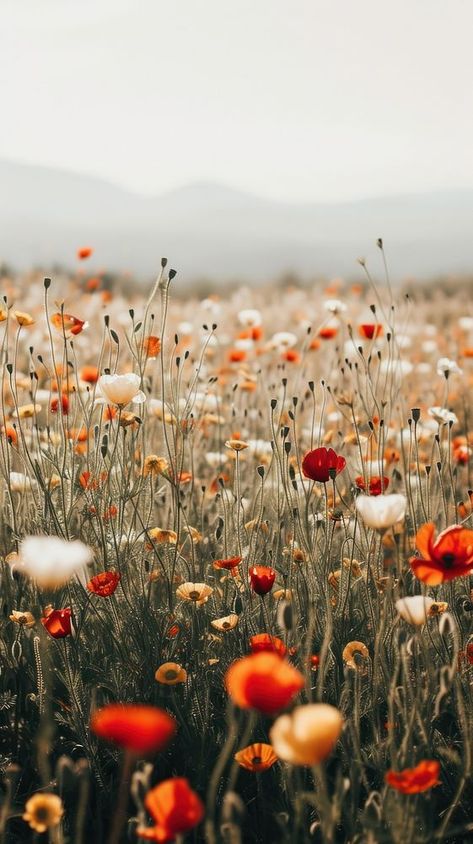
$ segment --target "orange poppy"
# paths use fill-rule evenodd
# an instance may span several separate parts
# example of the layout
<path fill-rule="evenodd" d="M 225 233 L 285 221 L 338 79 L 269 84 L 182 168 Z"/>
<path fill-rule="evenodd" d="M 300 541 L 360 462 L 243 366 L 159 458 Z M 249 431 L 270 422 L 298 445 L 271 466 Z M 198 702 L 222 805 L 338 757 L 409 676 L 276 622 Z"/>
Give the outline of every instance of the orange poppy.
<path fill-rule="evenodd" d="M 75 336 L 81 333 L 86 326 L 86 322 L 70 314 L 57 312 L 50 317 L 50 321 L 57 330 L 67 335 L 71 334 Z"/>
<path fill-rule="evenodd" d="M 382 335 L 383 331 L 383 326 L 380 324 L 360 324 L 359 327 L 359 332 L 360 336 L 366 339 L 370 339 L 377 338 Z"/>
<path fill-rule="evenodd" d="M 87 584 L 87 588 L 89 591 L 102 597 L 107 597 L 113 594 L 115 591 L 121 578 L 120 573 L 113 571 L 107 571 L 99 574 L 91 578 L 91 579 Z"/>
<path fill-rule="evenodd" d="M 90 278 L 89 278 L 86 284 L 86 290 L 90 292 L 94 292 L 95 291 L 99 288 L 101 283 L 101 279 L 97 277 L 92 277 Z"/>
<path fill-rule="evenodd" d="M 263 652 L 249 655 L 232 663 L 227 672 L 225 678 L 226 689 L 233 702 L 243 709 L 255 709 L 267 715 L 271 715 L 286 707 L 304 686 L 304 676 L 289 663 L 276 654 Z"/>
<path fill-rule="evenodd" d="M 160 338 L 156 336 L 150 335 L 145 338 L 143 342 L 143 348 L 145 353 L 147 357 L 152 358 L 156 358 L 161 350 L 161 342 Z"/>
<path fill-rule="evenodd" d="M 458 577 L 468 575 L 473 571 L 473 531 L 458 525 L 454 525 L 441 532 L 434 541 L 435 525 L 430 522 L 421 526 L 416 535 L 415 541 L 416 547 L 421 557 L 410 557 L 410 565 L 416 577 L 431 587 Z"/>
<path fill-rule="evenodd" d="M 7 424 L 6 426 L 2 428 L 2 431 L 11 445 L 17 445 L 18 441 L 18 436 L 15 428 L 11 425 Z"/>
<path fill-rule="evenodd" d="M 130 751 L 139 755 L 160 751 L 165 748 L 176 732 L 176 720 L 163 710 L 156 707 L 140 704 L 133 704 L 111 703 L 96 711 L 92 716 L 90 724 L 92 731 L 99 737 L 123 747 Z"/>
<path fill-rule="evenodd" d="M 228 354 L 228 358 L 230 362 L 243 362 L 246 358 L 246 351 L 241 349 L 231 349 Z"/>
<path fill-rule="evenodd" d="M 363 476 L 358 476 L 355 480 L 355 484 L 357 488 L 368 492 L 369 495 L 374 496 L 381 495 L 387 488 L 389 484 L 389 478 L 385 476 L 373 476 L 368 483 L 368 490 L 366 490 L 366 485 Z"/>
<path fill-rule="evenodd" d="M 422 760 L 418 765 L 413 768 L 408 768 L 398 772 L 390 770 L 385 774 L 385 780 L 388 785 L 400 792 L 404 794 L 415 794 L 424 792 L 439 784 L 440 765 L 438 761 L 432 760 Z"/>
<path fill-rule="evenodd" d="M 277 654 L 282 657 L 284 657 L 287 651 L 287 649 L 283 641 L 279 638 L 266 633 L 260 633 L 250 637 L 250 646 L 252 653 L 268 652 Z"/>
<path fill-rule="evenodd" d="M 213 567 L 216 569 L 222 569 L 231 571 L 235 570 L 242 560 L 242 556 L 235 556 L 235 557 L 224 559 L 215 560 L 213 563 Z"/>
<path fill-rule="evenodd" d="M 54 397 L 51 401 L 50 405 L 50 409 L 52 413 L 57 413 L 61 404 L 61 406 L 63 415 L 68 415 L 69 409 L 69 400 L 67 394 L 62 394 L 60 400 L 59 397 Z"/>
<path fill-rule="evenodd" d="M 278 761 L 277 757 L 271 745 L 264 743 L 255 743 L 237 752 L 234 757 L 240 766 L 252 772 L 260 772 L 268 770 L 274 763 Z"/>
<path fill-rule="evenodd" d="M 322 327 L 319 331 L 319 337 L 325 340 L 328 340 L 333 338 L 337 335 L 338 331 L 338 327 L 327 325 L 329 326 Z"/>
<path fill-rule="evenodd" d="M 199 824 L 204 815 L 204 806 L 198 795 L 190 786 L 186 778 L 175 777 L 164 781 L 148 792 L 145 798 L 145 806 L 155 822 L 155 827 L 147 828 L 138 828 L 137 833 L 138 837 L 147 840 L 162 842 L 174 841 L 176 837 L 189 831 Z"/>
<path fill-rule="evenodd" d="M 100 375 L 99 369 L 95 366 L 91 365 L 84 365 L 79 372 L 79 376 L 82 381 L 92 384 L 96 383 Z"/>
<path fill-rule="evenodd" d="M 88 258 L 92 255 L 93 251 L 93 247 L 81 247 L 77 249 L 77 258 L 80 260 L 84 260 Z"/>
<path fill-rule="evenodd" d="M 282 355 L 282 359 L 288 362 L 293 363 L 300 363 L 301 357 L 297 350 L 291 348 L 285 351 Z"/>

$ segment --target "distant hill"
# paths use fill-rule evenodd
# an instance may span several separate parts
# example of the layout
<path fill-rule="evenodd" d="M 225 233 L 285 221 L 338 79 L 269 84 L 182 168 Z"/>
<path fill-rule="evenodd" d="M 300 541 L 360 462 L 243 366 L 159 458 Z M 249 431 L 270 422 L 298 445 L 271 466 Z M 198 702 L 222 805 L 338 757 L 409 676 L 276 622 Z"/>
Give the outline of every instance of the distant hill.
<path fill-rule="evenodd" d="M 375 240 L 383 236 L 393 279 L 414 276 L 421 278 L 451 273 L 473 273 L 473 191 L 449 191 L 375 198 L 345 203 L 283 203 L 259 198 L 216 184 L 196 184 L 156 197 L 141 196 L 98 179 L 48 168 L 0 161 L 0 259 L 18 268 L 58 264 L 73 265 L 77 245 L 94 245 L 94 266 L 113 270 L 129 270 L 141 276 L 154 275 L 164 254 L 187 280 L 203 276 L 224 281 L 238 278 L 263 282 L 290 270 L 305 276 L 358 276 L 356 258 L 366 256 L 375 273 L 381 267 Z"/>

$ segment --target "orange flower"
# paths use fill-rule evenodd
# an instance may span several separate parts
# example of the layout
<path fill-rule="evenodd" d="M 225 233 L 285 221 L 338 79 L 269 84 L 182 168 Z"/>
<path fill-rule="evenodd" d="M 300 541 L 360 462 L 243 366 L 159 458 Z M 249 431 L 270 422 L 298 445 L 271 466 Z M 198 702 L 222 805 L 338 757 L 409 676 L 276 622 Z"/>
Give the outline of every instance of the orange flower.
<path fill-rule="evenodd" d="M 2 431 L 11 445 L 17 445 L 18 441 L 18 436 L 15 428 L 11 425 L 8 424 L 4 427 L 2 427 Z"/>
<path fill-rule="evenodd" d="M 470 574 L 473 570 L 473 531 L 458 525 L 454 525 L 441 532 L 435 540 L 433 539 L 435 530 L 434 524 L 430 522 L 421 526 L 416 535 L 416 547 L 421 556 L 410 558 L 410 565 L 416 577 L 430 586 L 434 586 L 457 577 Z"/>
<path fill-rule="evenodd" d="M 93 247 L 81 247 L 77 249 L 77 258 L 80 260 L 84 260 L 88 258 L 92 255 L 93 251 Z"/>
<path fill-rule="evenodd" d="M 387 784 L 398 791 L 404 794 L 415 794 L 424 792 L 439 784 L 439 779 L 440 765 L 438 761 L 432 760 L 422 760 L 418 765 L 413 768 L 408 768 L 398 772 L 390 770 L 386 773 L 385 778 Z"/>
<path fill-rule="evenodd" d="M 246 351 L 242 349 L 235 349 L 230 350 L 228 354 L 228 358 L 230 362 L 243 362 L 246 358 Z"/>
<path fill-rule="evenodd" d="M 338 326 L 328 325 L 323 327 L 319 330 L 319 337 L 325 340 L 328 340 L 333 338 L 337 335 L 338 331 Z"/>
<path fill-rule="evenodd" d="M 89 591 L 102 597 L 107 597 L 113 594 L 115 591 L 121 578 L 120 573 L 113 571 L 106 571 L 95 576 L 88 582 L 87 587 Z"/>
<path fill-rule="evenodd" d="M 268 770 L 278 759 L 271 745 L 264 743 L 255 743 L 237 752 L 234 757 L 240 766 L 252 772 L 260 772 Z"/>
<path fill-rule="evenodd" d="M 383 331 L 383 326 L 380 324 L 359 324 L 359 330 L 360 336 L 366 339 L 370 339 L 377 338 L 382 335 Z"/>
<path fill-rule="evenodd" d="M 117 744 L 138 755 L 161 751 L 173 737 L 176 731 L 176 720 L 166 712 L 156 707 L 139 704 L 128 704 L 117 703 L 109 704 L 95 712 L 91 719 L 91 730 L 99 737 Z"/>
<path fill-rule="evenodd" d="M 71 625 L 71 609 L 67 607 L 63 609 L 53 609 L 50 605 L 45 609 L 41 622 L 51 637 L 56 639 L 60 638 L 64 638 L 71 634 L 72 630 Z"/>
<path fill-rule="evenodd" d="M 144 339 L 143 344 L 143 348 L 145 353 L 147 357 L 152 358 L 156 358 L 161 350 L 161 341 L 159 337 L 150 335 Z"/>
<path fill-rule="evenodd" d="M 368 486 L 368 494 L 372 496 L 377 496 L 382 494 L 387 488 L 389 484 L 389 478 L 385 476 L 374 476 L 369 479 Z M 358 475 L 355 479 L 355 484 L 357 488 L 366 491 L 366 486 L 364 478 Z"/>
<path fill-rule="evenodd" d="M 67 336 L 72 335 L 76 336 L 81 333 L 87 323 L 70 314 L 57 312 L 51 316 L 50 320 L 53 325 L 59 332 L 63 333 Z"/>
<path fill-rule="evenodd" d="M 286 656 L 287 649 L 283 641 L 279 638 L 266 633 L 260 633 L 250 637 L 250 646 L 252 653 L 268 652 L 277 654 L 282 657 Z"/>
<path fill-rule="evenodd" d="M 95 366 L 91 365 L 86 365 L 81 368 L 79 372 L 79 376 L 81 380 L 87 383 L 93 384 L 97 382 L 98 378 L 100 377 L 100 373 L 99 369 Z"/>
<path fill-rule="evenodd" d="M 250 567 L 249 572 L 251 586 L 254 592 L 259 595 L 265 595 L 272 589 L 276 576 L 276 572 L 272 567 L 268 566 L 255 565 Z"/>
<path fill-rule="evenodd" d="M 242 556 L 235 556 L 235 557 L 224 559 L 215 560 L 213 563 L 213 567 L 216 569 L 222 569 L 229 570 L 233 572 L 242 561 Z"/>
<path fill-rule="evenodd" d="M 291 348 L 285 351 L 282 355 L 282 359 L 288 362 L 293 363 L 300 363 L 301 357 L 297 350 Z"/>
<path fill-rule="evenodd" d="M 250 655 L 234 662 L 227 671 L 225 679 L 227 692 L 235 704 L 242 708 L 256 709 L 265 714 L 270 715 L 286 707 L 294 697 L 304 686 L 304 678 L 301 673 L 290 664 L 276 654 L 263 652 Z"/>
<path fill-rule="evenodd" d="M 52 413 L 57 413 L 61 404 L 61 406 L 63 415 L 68 415 L 69 409 L 69 400 L 67 395 L 62 394 L 60 399 L 57 397 L 52 398 L 50 405 L 50 409 Z"/>
<path fill-rule="evenodd" d="M 175 777 L 164 781 L 147 793 L 145 800 L 145 805 L 157 825 L 151 828 L 138 828 L 137 833 L 138 837 L 147 840 L 162 842 L 173 841 L 176 837 L 193 829 L 202 819 L 204 815 L 204 805 L 197 794 L 190 786 L 188 780 L 184 778 Z"/>

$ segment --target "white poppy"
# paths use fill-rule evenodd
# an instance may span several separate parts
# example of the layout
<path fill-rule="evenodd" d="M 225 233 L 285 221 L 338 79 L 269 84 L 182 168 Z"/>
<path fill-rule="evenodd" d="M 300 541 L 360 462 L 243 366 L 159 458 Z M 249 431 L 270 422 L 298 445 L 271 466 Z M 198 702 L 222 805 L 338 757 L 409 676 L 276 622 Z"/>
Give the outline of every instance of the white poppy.
<path fill-rule="evenodd" d="M 414 625 L 418 626 L 422 625 L 426 622 L 431 605 L 435 603 L 432 598 L 419 595 L 414 596 L 405 597 L 396 601 L 395 605 L 398 612 L 402 619 Z"/>
<path fill-rule="evenodd" d="M 122 407 L 131 402 L 139 404 L 146 400 L 146 396 L 140 388 L 140 376 L 134 373 L 128 373 L 121 375 L 104 375 L 99 378 L 98 383 L 99 390 L 108 401 Z"/>
<path fill-rule="evenodd" d="M 433 406 L 428 409 L 429 415 L 433 417 L 438 424 L 446 424 L 450 423 L 456 424 L 458 421 L 456 414 L 452 412 L 445 408 L 438 406 Z"/>
<path fill-rule="evenodd" d="M 31 578 L 35 579 L 39 586 L 47 588 L 55 588 L 67 582 L 73 574 L 84 568 L 93 558 L 93 553 L 91 549 L 80 541 L 67 541 L 55 536 L 31 536 L 26 538 L 21 542 L 19 550 L 20 569 Z"/>
<path fill-rule="evenodd" d="M 256 309 L 244 309 L 238 312 L 238 319 L 241 325 L 248 327 L 259 327 L 262 323 L 262 317 L 260 311 Z"/>
<path fill-rule="evenodd" d="M 387 494 L 389 495 L 371 496 L 361 495 L 356 498 L 356 508 L 365 525 L 374 529 L 383 530 L 392 526 L 396 523 L 404 519 L 407 505 L 407 500 L 405 496 L 401 494 Z"/>
<path fill-rule="evenodd" d="M 462 374 L 462 370 L 455 361 L 450 359 L 446 357 L 443 357 L 438 360 L 437 365 L 437 374 L 446 376 L 446 377 L 450 374 Z"/>

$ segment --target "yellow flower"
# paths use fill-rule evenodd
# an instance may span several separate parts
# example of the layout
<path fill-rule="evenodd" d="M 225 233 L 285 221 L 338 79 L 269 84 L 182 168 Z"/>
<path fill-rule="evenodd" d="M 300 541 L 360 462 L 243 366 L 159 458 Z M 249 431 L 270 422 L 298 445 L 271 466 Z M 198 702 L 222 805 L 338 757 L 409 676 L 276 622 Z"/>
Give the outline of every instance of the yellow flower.
<path fill-rule="evenodd" d="M 208 599 L 213 592 L 213 588 L 204 583 L 186 582 L 179 586 L 176 592 L 177 597 L 183 600 L 192 601 L 198 606 L 200 606 L 207 602 Z"/>
<path fill-rule="evenodd" d="M 17 321 L 20 326 L 26 326 L 24 327 L 30 326 L 34 323 L 34 319 L 30 314 L 25 312 L 15 311 L 14 314 Z"/>
<path fill-rule="evenodd" d="M 228 615 L 212 621 L 211 624 L 214 628 L 222 632 L 234 629 L 238 622 L 239 617 L 236 613 L 232 613 Z"/>
<path fill-rule="evenodd" d="M 36 404 L 30 403 L 25 405 L 19 406 L 17 410 L 12 414 L 21 419 L 28 418 L 32 418 L 33 416 L 41 411 L 41 404 Z"/>
<path fill-rule="evenodd" d="M 163 529 L 156 527 L 148 530 L 148 535 L 151 540 L 156 543 L 164 543 L 176 545 L 178 537 L 176 532 L 172 530 L 168 529 Z M 148 550 L 152 550 L 153 545 L 148 542 L 146 546 Z"/>
<path fill-rule="evenodd" d="M 150 454 L 144 459 L 143 476 L 146 477 L 151 474 L 151 475 L 156 476 L 168 471 L 169 467 L 168 461 L 164 458 L 154 454 Z"/>
<path fill-rule="evenodd" d="M 292 590 L 280 588 L 272 592 L 273 599 L 278 600 L 285 600 L 290 602 L 292 599 Z"/>
<path fill-rule="evenodd" d="M 64 812 L 62 801 L 59 796 L 48 793 L 37 793 L 30 798 L 26 803 L 23 818 L 29 825 L 32 829 L 41 834 L 53 827 L 57 826 L 60 822 Z"/>
<path fill-rule="evenodd" d="M 155 678 L 157 682 L 167 685 L 175 685 L 181 683 L 185 683 L 187 679 L 187 673 L 185 669 L 177 663 L 171 662 L 166 662 L 159 667 L 155 673 Z"/>
<path fill-rule="evenodd" d="M 32 613 L 28 611 L 21 611 L 13 610 L 9 617 L 11 621 L 25 627 L 30 628 L 35 625 L 35 619 Z"/>

